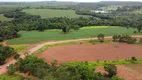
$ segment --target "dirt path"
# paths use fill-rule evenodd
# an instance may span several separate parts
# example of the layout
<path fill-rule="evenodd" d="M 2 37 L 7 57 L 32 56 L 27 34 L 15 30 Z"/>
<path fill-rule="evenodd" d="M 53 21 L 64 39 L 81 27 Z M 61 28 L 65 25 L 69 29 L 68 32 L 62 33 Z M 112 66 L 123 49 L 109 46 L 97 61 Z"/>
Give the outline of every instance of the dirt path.
<path fill-rule="evenodd" d="M 125 79 L 126 80 L 142 80 L 142 75 L 135 71 L 129 68 L 122 65 L 117 65 L 117 75 L 120 76 L 120 77 Z M 103 66 L 98 66 L 95 71 L 98 72 L 102 72 L 100 73 L 104 74 L 108 73 L 104 71 Z"/>
<path fill-rule="evenodd" d="M 5 39 L 2 43 L 2 45 L 7 46 L 7 41 Z"/>
<path fill-rule="evenodd" d="M 53 44 L 55 44 L 67 42 L 75 42 L 87 40 L 96 39 L 98 38 L 85 38 L 87 39 L 82 39 L 68 40 L 61 41 L 53 42 L 46 42 L 38 45 L 32 48 L 31 47 L 28 51 L 30 55 L 31 54 L 41 48 L 46 45 Z M 6 66 L 12 64 L 13 64 L 17 61 L 13 59 L 14 60 L 12 60 L 1 66 L 0 73 L 1 74 L 8 72 L 7 71 Z M 107 36 L 109 37 L 105 37 L 105 39 L 112 39 L 112 36 Z M 23 58 L 26 56 L 22 55 L 19 57 Z M 141 37 L 142 37 L 142 36 L 132 36 L 135 37 L 139 37 L 137 38 Z"/>

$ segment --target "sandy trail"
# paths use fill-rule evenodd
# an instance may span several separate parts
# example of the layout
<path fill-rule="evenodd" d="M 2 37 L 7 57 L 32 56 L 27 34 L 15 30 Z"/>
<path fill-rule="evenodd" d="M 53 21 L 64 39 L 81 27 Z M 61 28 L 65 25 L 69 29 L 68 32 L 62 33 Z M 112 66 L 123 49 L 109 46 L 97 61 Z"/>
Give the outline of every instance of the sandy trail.
<path fill-rule="evenodd" d="M 36 46 L 32 48 L 31 47 L 28 51 L 30 55 L 31 54 L 41 48 L 46 45 L 53 44 L 55 44 L 67 42 L 76 42 L 81 41 L 94 39 L 95 40 L 96 39 L 97 41 L 97 38 L 84 38 L 86 39 L 82 39 L 68 40 L 61 41 L 51 42 L 47 42 L 40 44 L 39 44 Z M 1 74 L 8 72 L 7 71 L 6 66 L 12 64 L 13 64 L 17 61 L 13 59 L 14 60 L 9 61 L 5 64 L 1 66 L 0 73 Z M 107 36 L 109 37 L 105 37 L 105 39 L 112 39 L 112 36 Z M 24 55 L 20 55 L 21 59 L 22 58 L 26 57 Z M 138 38 L 142 37 L 142 36 L 132 36 Z"/>

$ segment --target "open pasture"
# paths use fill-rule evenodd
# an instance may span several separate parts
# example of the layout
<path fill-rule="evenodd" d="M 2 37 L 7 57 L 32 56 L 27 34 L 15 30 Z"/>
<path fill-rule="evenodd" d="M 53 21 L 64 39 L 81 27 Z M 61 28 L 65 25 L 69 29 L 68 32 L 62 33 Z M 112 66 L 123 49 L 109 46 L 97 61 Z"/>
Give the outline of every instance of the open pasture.
<path fill-rule="evenodd" d="M 69 33 L 65 34 L 61 31 L 63 30 L 57 30 L 55 29 L 51 30 L 47 30 L 43 32 L 35 31 L 20 31 L 19 34 L 21 34 L 21 37 L 14 39 L 8 40 L 8 44 L 24 44 L 37 43 L 46 41 L 50 41 L 65 40 L 74 39 L 87 38 L 91 38 L 95 37 L 99 34 L 101 33 L 105 35 L 106 36 L 120 35 L 118 34 L 123 35 L 121 34 L 126 35 L 126 34 L 129 35 L 134 35 L 134 33 L 133 33 L 136 29 L 129 28 L 129 29 L 121 27 L 111 27 L 105 28 L 107 27 L 102 28 L 98 27 L 100 28 L 95 28 L 95 25 L 94 28 L 85 27 L 84 29 L 76 30 L 71 30 Z M 137 33 L 137 35 L 141 34 L 142 33 Z"/>
<path fill-rule="evenodd" d="M 8 18 L 4 16 L 2 15 L 4 14 L 0 14 L 0 21 L 8 21 L 12 20 L 12 18 Z"/>
<path fill-rule="evenodd" d="M 40 15 L 42 19 L 43 18 L 47 18 L 60 17 L 65 17 L 72 18 L 81 17 L 81 15 L 77 15 L 74 10 L 59 10 L 45 9 L 26 9 L 22 11 L 32 15 Z"/>

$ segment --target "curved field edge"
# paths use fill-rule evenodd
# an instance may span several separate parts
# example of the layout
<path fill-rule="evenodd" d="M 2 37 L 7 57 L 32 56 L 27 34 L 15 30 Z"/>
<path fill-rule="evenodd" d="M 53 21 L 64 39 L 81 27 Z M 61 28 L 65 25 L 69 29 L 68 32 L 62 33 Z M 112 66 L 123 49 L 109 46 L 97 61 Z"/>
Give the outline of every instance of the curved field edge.
<path fill-rule="evenodd" d="M 81 64 L 85 64 L 89 66 L 87 67 L 94 68 L 96 66 L 105 66 L 107 64 L 113 64 L 117 65 L 126 64 L 137 64 L 142 63 L 142 59 L 138 59 L 135 61 L 130 59 L 127 59 L 123 60 L 113 60 L 103 61 L 89 62 L 88 61 L 84 62 L 70 62 L 62 64 L 62 65 L 73 66 L 80 65 Z"/>
<path fill-rule="evenodd" d="M 43 18 L 48 18 L 61 17 L 75 18 L 82 17 L 88 17 L 84 15 L 77 15 L 74 10 L 60 10 L 46 9 L 26 9 L 22 11 L 32 15 L 40 15 L 42 19 Z"/>
<path fill-rule="evenodd" d="M 138 29 L 129 28 L 129 29 L 121 27 L 115 27 L 114 29 L 113 25 L 111 28 L 111 25 L 108 29 L 107 27 L 109 26 L 96 26 L 92 27 L 84 27 L 82 30 L 82 28 L 79 30 L 69 30 L 71 31 L 67 34 L 65 34 L 61 31 L 63 30 L 56 30 L 58 29 L 52 30 L 47 30 L 43 32 L 35 31 L 21 31 L 18 33 L 22 36 L 21 37 L 13 39 L 8 40 L 8 44 L 25 44 L 38 43 L 48 41 L 55 41 L 66 40 L 75 39 L 90 38 L 96 37 L 97 35 L 101 33 L 105 35 L 106 36 L 121 35 L 140 35 L 141 33 L 134 34 L 134 30 L 135 31 Z M 100 28 L 95 28 L 98 27 Z"/>
<path fill-rule="evenodd" d="M 75 44 L 92 44 L 92 45 L 96 44 L 100 44 L 102 43 L 96 40 L 92 40 L 92 43 L 91 40 L 86 40 L 88 41 L 83 41 L 71 42 L 67 42 L 55 44 L 46 45 L 39 49 L 33 53 L 32 54 L 32 55 L 36 55 L 41 53 L 51 47 L 58 46 L 68 45 Z M 104 43 L 110 43 L 114 41 L 111 40 L 105 40 Z"/>
<path fill-rule="evenodd" d="M 6 17 L 2 14 L 0 14 L 0 21 L 10 21 L 14 18 L 8 18 Z"/>

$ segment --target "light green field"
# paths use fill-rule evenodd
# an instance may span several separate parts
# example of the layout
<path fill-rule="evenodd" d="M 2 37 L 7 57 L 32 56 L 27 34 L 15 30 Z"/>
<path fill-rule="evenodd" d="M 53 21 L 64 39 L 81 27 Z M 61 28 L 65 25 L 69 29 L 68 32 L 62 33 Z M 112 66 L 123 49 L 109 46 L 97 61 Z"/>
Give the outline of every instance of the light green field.
<path fill-rule="evenodd" d="M 131 13 L 138 14 L 142 14 L 142 10 L 136 10 Z"/>
<path fill-rule="evenodd" d="M 6 75 L 0 75 L 0 80 L 22 80 L 22 77 L 18 75 L 11 75 L 13 76 L 8 75 L 4 74 Z"/>
<path fill-rule="evenodd" d="M 0 14 L 0 21 L 9 21 L 13 19 L 11 18 L 7 18 L 2 15 L 4 14 Z"/>
<path fill-rule="evenodd" d="M 21 37 L 19 38 L 8 40 L 8 44 L 22 44 L 37 43 L 47 41 L 65 40 L 73 39 L 86 38 L 95 37 L 99 34 L 101 33 L 106 35 L 104 36 L 109 36 L 125 34 L 130 35 L 134 35 L 133 32 L 137 29 L 128 28 L 130 29 L 128 29 L 121 27 L 113 28 L 115 27 L 103 28 L 87 28 L 86 26 L 86 29 L 81 29 L 76 31 L 72 30 L 69 33 L 65 34 L 60 30 L 47 30 L 43 32 L 35 31 L 20 31 L 19 34 L 21 34 Z M 140 34 L 142 33 L 138 33 L 138 35 Z"/>
<path fill-rule="evenodd" d="M 18 52 L 27 48 L 29 46 L 12 46 L 16 52 Z"/>
<path fill-rule="evenodd" d="M 36 15 L 40 15 L 42 19 L 43 18 L 47 18 L 60 17 L 65 17 L 74 18 L 79 17 L 82 15 L 77 15 L 74 10 L 59 10 L 45 9 L 26 9 L 22 11 L 25 12 L 29 14 Z"/>

